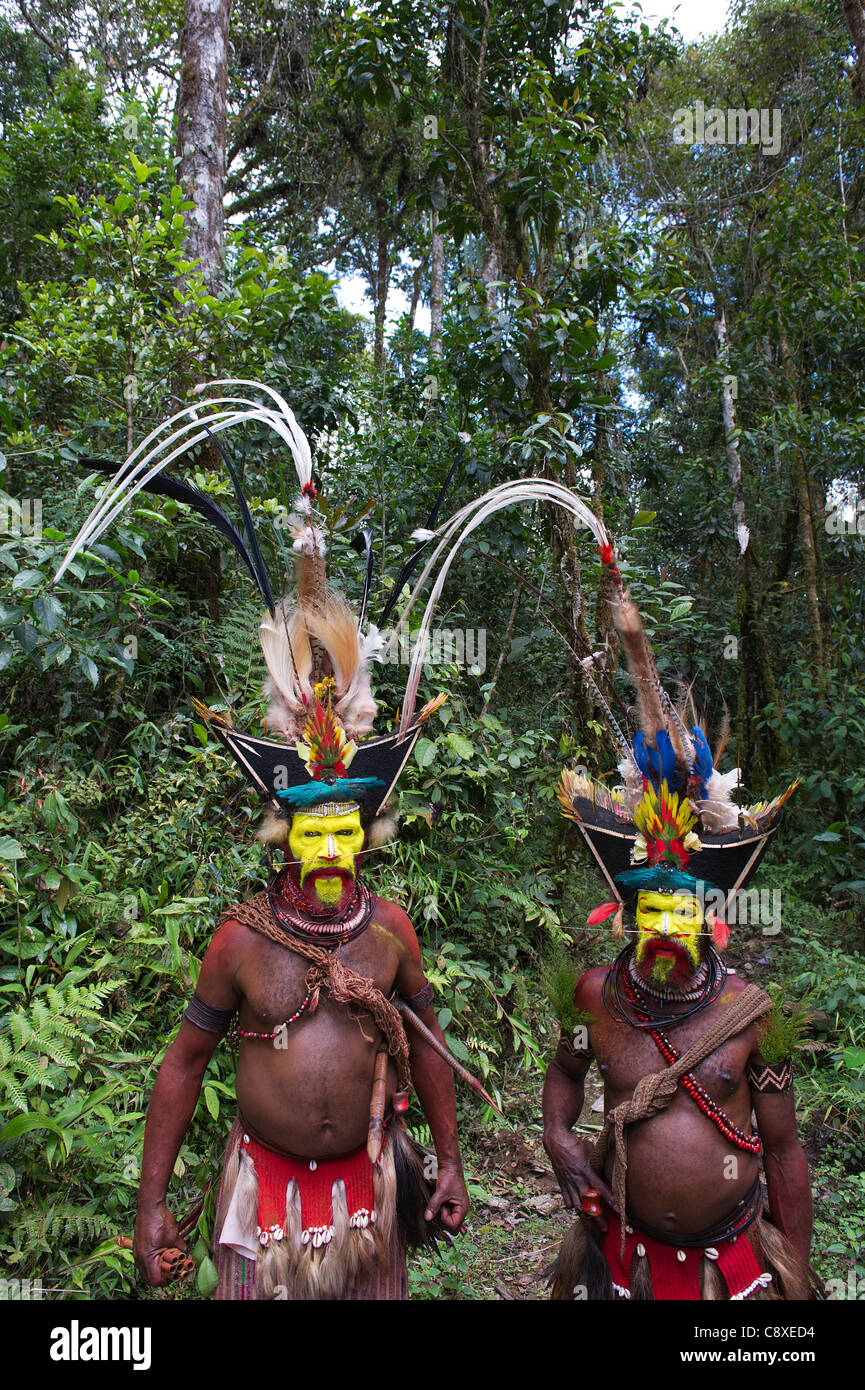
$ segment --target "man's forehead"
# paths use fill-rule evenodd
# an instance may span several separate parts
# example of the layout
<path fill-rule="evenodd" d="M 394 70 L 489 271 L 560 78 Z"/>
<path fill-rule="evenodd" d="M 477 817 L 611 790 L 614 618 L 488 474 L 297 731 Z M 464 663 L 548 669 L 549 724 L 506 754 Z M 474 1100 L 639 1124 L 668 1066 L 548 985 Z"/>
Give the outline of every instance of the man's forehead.
<path fill-rule="evenodd" d="M 307 825 L 309 829 L 319 828 L 324 834 L 328 830 L 343 828 L 357 828 L 360 823 L 360 814 L 358 809 L 346 809 L 342 811 L 329 811 L 322 813 L 317 813 L 306 811 L 295 813 L 292 824 L 296 825 L 300 823 Z"/>
<path fill-rule="evenodd" d="M 639 904 L 648 908 L 657 908 L 661 910 L 674 910 L 678 908 L 684 910 L 691 910 L 697 901 L 694 895 L 683 893 L 666 893 L 658 891 L 642 890 L 638 897 Z"/>

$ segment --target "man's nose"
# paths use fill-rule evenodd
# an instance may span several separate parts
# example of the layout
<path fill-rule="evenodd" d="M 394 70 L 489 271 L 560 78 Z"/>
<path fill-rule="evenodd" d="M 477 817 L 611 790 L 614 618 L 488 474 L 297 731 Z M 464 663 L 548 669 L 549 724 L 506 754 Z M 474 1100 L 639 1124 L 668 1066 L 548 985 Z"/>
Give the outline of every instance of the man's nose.
<path fill-rule="evenodd" d="M 327 846 L 324 858 L 328 860 L 333 860 L 339 857 L 339 856 L 334 836 L 332 834 L 328 834 L 327 841 Z"/>

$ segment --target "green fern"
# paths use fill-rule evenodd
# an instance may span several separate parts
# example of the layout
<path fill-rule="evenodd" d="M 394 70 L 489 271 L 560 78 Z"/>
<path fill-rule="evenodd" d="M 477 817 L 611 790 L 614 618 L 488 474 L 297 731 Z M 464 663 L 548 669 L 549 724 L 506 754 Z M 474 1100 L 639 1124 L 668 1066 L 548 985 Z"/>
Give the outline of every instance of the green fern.
<path fill-rule="evenodd" d="M 255 599 L 233 607 L 216 623 L 202 622 L 202 642 L 209 656 L 212 673 L 218 689 L 238 704 L 240 713 L 247 702 L 257 699 L 266 672 L 257 632 L 262 606 Z"/>
<path fill-rule="evenodd" d="M 775 1065 L 791 1057 L 800 1045 L 808 1029 L 811 1013 L 811 1007 L 817 991 L 814 987 L 800 999 L 795 1001 L 789 1010 L 784 1006 L 782 989 L 776 985 L 770 985 L 767 991 L 773 1001 L 773 1007 L 760 1021 L 760 1052 L 766 1062 Z"/>
<path fill-rule="evenodd" d="M 86 1026 L 117 1033 L 118 1024 L 102 1017 L 102 1010 L 121 982 L 114 980 L 82 984 L 82 971 L 73 969 L 59 984 L 45 984 L 30 1002 L 29 1009 L 21 1007 L 7 1014 L 0 1023 L 0 1099 L 0 1112 L 12 1109 L 25 1113 L 33 1107 L 28 1101 L 28 1092 L 56 1091 L 79 1073 L 81 1054 L 92 1046 L 92 1037 Z"/>
<path fill-rule="evenodd" d="M 42 1242 L 50 1246 L 69 1241 L 98 1241 L 104 1234 L 109 1224 L 105 1216 L 98 1211 L 95 1202 L 80 1207 L 64 1202 L 42 1211 L 34 1213 L 21 1212 L 15 1219 L 16 1230 L 27 1238 L 28 1243 Z"/>
<path fill-rule="evenodd" d="M 580 1025 L 586 1026 L 592 1022 L 592 1015 L 576 1008 L 573 1001 L 574 992 L 582 971 L 564 949 L 542 961 L 540 973 L 540 984 L 555 1016 L 566 1033 L 571 1034 Z"/>

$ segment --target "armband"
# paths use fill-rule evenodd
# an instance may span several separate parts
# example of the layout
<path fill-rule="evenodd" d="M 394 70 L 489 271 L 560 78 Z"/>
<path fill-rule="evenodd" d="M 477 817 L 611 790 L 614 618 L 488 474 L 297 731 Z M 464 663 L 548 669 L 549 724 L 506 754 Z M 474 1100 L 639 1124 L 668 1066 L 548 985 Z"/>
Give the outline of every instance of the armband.
<path fill-rule="evenodd" d="M 427 981 L 419 991 L 410 997 L 404 997 L 403 1001 L 414 1013 L 419 1015 L 424 1012 L 432 1005 L 434 997 L 434 992 L 432 984 Z"/>
<path fill-rule="evenodd" d="M 790 1089 L 792 1085 L 792 1060 L 788 1058 L 781 1062 L 774 1064 L 764 1062 L 750 1063 L 748 1070 L 748 1077 L 749 1083 L 754 1090 L 761 1093 L 782 1093 Z"/>
<path fill-rule="evenodd" d="M 584 1025 L 578 1025 L 570 1035 L 565 1029 L 561 1029 L 559 1044 L 569 1055 L 575 1058 L 589 1059 L 593 1057 L 594 1051 L 588 1039 L 588 1028 Z"/>
<path fill-rule="evenodd" d="M 217 1009 L 203 1001 L 196 993 L 189 1002 L 184 1017 L 195 1026 L 205 1031 L 222 1035 L 228 1031 L 232 1019 L 237 1011 L 236 1009 L 224 1010 Z"/>

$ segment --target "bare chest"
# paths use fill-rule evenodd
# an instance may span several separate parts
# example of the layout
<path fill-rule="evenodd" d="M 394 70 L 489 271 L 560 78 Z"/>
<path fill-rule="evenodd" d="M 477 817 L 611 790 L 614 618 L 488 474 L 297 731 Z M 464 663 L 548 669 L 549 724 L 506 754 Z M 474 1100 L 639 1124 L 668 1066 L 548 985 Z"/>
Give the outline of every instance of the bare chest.
<path fill-rule="evenodd" d="M 597 1063 L 606 1088 L 618 1098 L 630 1095 L 642 1077 L 665 1069 L 669 1065 L 647 1032 L 614 1023 L 610 1020 L 591 1030 Z M 691 1071 L 697 1080 L 716 1101 L 722 1102 L 735 1095 L 746 1082 L 745 1074 L 752 1043 L 748 1029 L 722 1044 Z M 707 1011 L 684 1025 L 663 1030 L 668 1040 L 679 1055 L 683 1055 L 708 1029 L 712 1021 Z"/>
<path fill-rule="evenodd" d="M 254 944 L 239 970 L 236 982 L 243 996 L 241 1011 L 241 1027 L 258 1026 L 262 1031 L 274 1029 L 299 1010 L 307 995 L 306 976 L 312 962 L 307 958 L 262 936 Z M 368 929 L 361 936 L 338 949 L 337 958 L 344 967 L 371 981 L 387 996 L 391 993 L 398 969 L 397 955 L 377 933 Z M 329 1012 L 335 1008 L 324 991 L 320 997 L 320 1008 Z"/>

